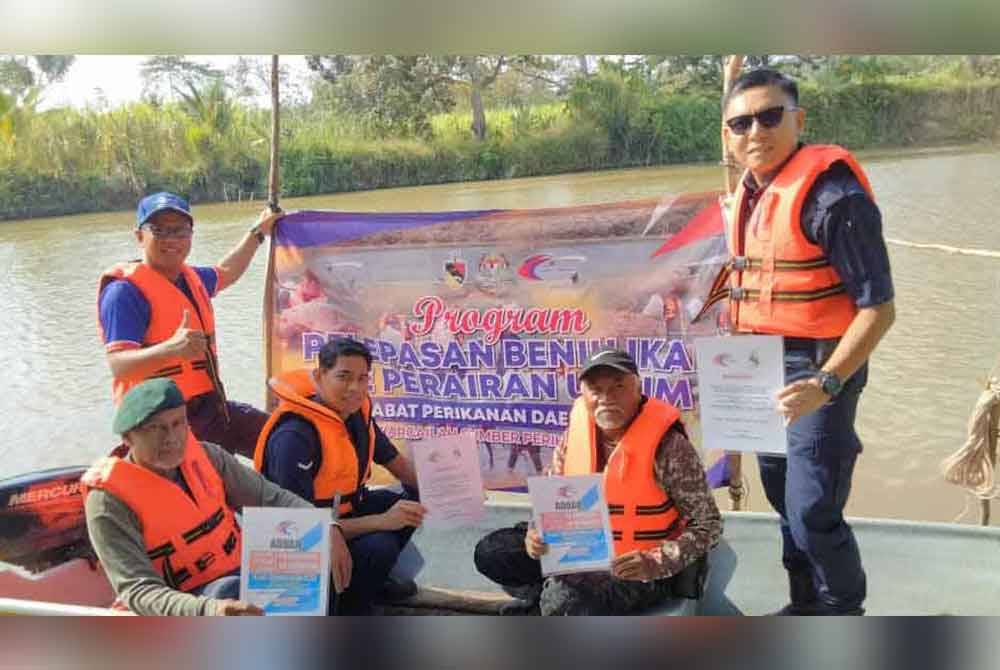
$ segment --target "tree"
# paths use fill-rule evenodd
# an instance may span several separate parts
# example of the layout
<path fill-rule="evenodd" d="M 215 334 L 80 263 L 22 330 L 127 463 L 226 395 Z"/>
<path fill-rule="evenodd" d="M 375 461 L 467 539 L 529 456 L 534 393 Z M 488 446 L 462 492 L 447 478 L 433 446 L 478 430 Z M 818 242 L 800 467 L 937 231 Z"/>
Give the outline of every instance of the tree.
<path fill-rule="evenodd" d="M 155 102 L 164 99 L 178 99 L 192 87 L 201 88 L 209 83 L 223 78 L 222 72 L 206 64 L 193 61 L 184 56 L 166 55 L 157 55 L 147 59 L 140 65 L 140 75 L 143 81 L 142 93 L 144 97 Z"/>
<path fill-rule="evenodd" d="M 307 65 L 328 84 L 334 100 L 341 109 L 361 120 L 366 127 L 376 135 L 399 134 L 412 134 L 426 136 L 431 133 L 430 116 L 453 109 L 454 99 L 450 86 L 451 79 L 439 59 L 429 56 L 372 56 L 321 55 L 306 57 Z"/>
<path fill-rule="evenodd" d="M 509 88 L 511 81 L 516 82 L 522 101 L 513 104 L 524 104 L 530 100 L 532 105 L 541 102 L 548 102 L 565 95 L 573 79 L 582 76 L 580 69 L 581 59 L 585 62 L 587 56 L 512 56 L 504 73 L 499 76 L 495 86 L 505 83 Z"/>
<path fill-rule="evenodd" d="M 636 129 L 643 125 L 644 110 L 648 109 L 652 88 L 643 72 L 625 62 L 601 59 L 598 64 L 597 72 L 589 77 L 576 79 L 567 98 L 567 108 L 577 117 L 606 131 L 608 136 L 608 143 L 613 160 L 618 161 L 625 160 L 631 154 L 633 140 L 637 134 Z"/>
<path fill-rule="evenodd" d="M 398 133 L 430 134 L 430 115 L 451 110 L 455 104 L 455 89 L 467 92 L 472 118 L 471 131 L 476 139 L 483 140 L 487 133 L 484 98 L 504 72 L 515 68 L 521 75 L 544 79 L 554 66 L 552 59 L 535 56 L 355 56 L 332 55 L 328 56 L 306 56 L 307 64 L 333 87 L 333 96 L 344 110 L 365 120 L 367 125 L 381 134 Z M 550 85 L 558 85 L 558 79 L 548 78 Z"/>
<path fill-rule="evenodd" d="M 199 88 L 191 82 L 186 83 L 187 91 L 178 91 L 182 108 L 189 117 L 214 133 L 221 135 L 229 128 L 233 117 L 233 105 L 227 96 L 225 84 L 220 80 L 215 80 Z"/>
<path fill-rule="evenodd" d="M 992 55 L 970 55 L 966 57 L 966 62 L 973 76 L 980 77 L 985 77 L 1000 78 L 1000 56 Z"/>
<path fill-rule="evenodd" d="M 72 55 L 49 55 L 21 56 L 14 55 L 0 57 L 0 92 L 13 99 L 14 106 L 18 106 L 30 97 L 37 97 L 47 86 L 60 80 L 65 76 L 76 58 Z"/>
<path fill-rule="evenodd" d="M 225 71 L 225 81 L 230 93 L 237 99 L 251 102 L 259 106 L 266 106 L 270 104 L 270 57 L 250 56 L 239 56 L 233 65 Z M 278 74 L 283 107 L 293 107 L 303 103 L 306 98 L 306 92 L 300 83 L 294 79 L 292 70 L 286 62 L 280 62 Z"/>
<path fill-rule="evenodd" d="M 266 64 L 256 57 L 246 56 L 239 56 L 236 61 L 225 73 L 226 82 L 235 96 L 240 99 L 255 98 L 267 92 L 269 77 Z"/>
<path fill-rule="evenodd" d="M 14 136 L 14 100 L 12 96 L 0 92 L 0 140 L 6 143 L 11 143 Z"/>
<path fill-rule="evenodd" d="M 46 87 L 64 78 L 76 56 L 55 56 L 51 55 L 19 56 L 0 56 L 0 138 L 9 154 L 14 155 L 16 139 L 19 132 L 30 125 L 36 113 L 36 108 Z"/>
<path fill-rule="evenodd" d="M 665 90 L 672 92 L 712 96 L 720 95 L 722 88 L 722 71 L 723 55 L 709 55 L 693 56 L 689 55 L 673 56 L 654 55 L 644 57 L 644 66 L 648 68 L 651 78 L 655 79 Z M 764 54 L 745 56 L 743 71 L 766 67 L 776 68 L 788 75 L 799 78 L 811 75 L 817 70 L 827 65 L 828 57 L 815 56 L 789 55 L 780 56 Z"/>
<path fill-rule="evenodd" d="M 468 86 L 470 106 L 472 113 L 472 120 L 471 129 L 477 140 L 481 141 L 485 139 L 487 129 L 485 113 L 482 98 L 483 91 L 494 83 L 507 63 L 507 56 L 459 56 L 445 59 L 444 63 L 454 80 Z"/>
<path fill-rule="evenodd" d="M 560 87 L 562 83 L 559 79 L 548 76 L 557 68 L 557 61 L 541 56 L 515 56 L 498 55 L 494 56 L 459 56 L 443 57 L 439 59 L 442 70 L 454 83 L 467 89 L 472 117 L 471 129 L 476 139 L 482 142 L 488 134 L 483 99 L 484 93 L 494 85 L 498 78 L 504 71 L 515 70 L 523 75 L 544 81 L 555 87 Z"/>
<path fill-rule="evenodd" d="M 310 69 L 316 72 L 325 80 L 335 84 L 340 78 L 353 72 L 356 63 L 362 63 L 363 57 L 346 55 L 305 55 L 307 65 Z"/>

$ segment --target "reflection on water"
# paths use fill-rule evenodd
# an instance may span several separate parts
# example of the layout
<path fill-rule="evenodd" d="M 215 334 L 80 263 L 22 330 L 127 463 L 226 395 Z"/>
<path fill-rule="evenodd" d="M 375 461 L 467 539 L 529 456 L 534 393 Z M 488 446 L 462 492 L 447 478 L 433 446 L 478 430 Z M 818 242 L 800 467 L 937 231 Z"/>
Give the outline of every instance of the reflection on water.
<path fill-rule="evenodd" d="M 963 443 L 967 418 L 985 377 L 1000 352 L 997 329 L 1000 260 L 890 246 L 897 297 L 897 323 L 874 357 L 870 382 L 861 402 L 859 427 L 866 449 L 856 471 L 850 514 L 950 521 L 964 508 L 963 494 L 940 479 L 938 461 Z M 46 467 L 85 463 L 112 447 L 110 377 L 96 331 L 96 278 L 101 270 L 116 261 L 136 257 L 131 211 L 0 224 L 0 363 L 7 386 L 0 399 L 0 477 Z M 995 226 L 995 203 L 1000 201 L 1000 153 L 958 153 L 905 156 L 881 154 L 864 160 L 884 215 L 887 237 L 1000 250 L 1000 235 Z M 632 199 L 717 188 L 721 178 L 717 167 L 698 165 L 376 191 L 286 200 L 285 209 L 320 208 L 362 211 L 387 211 L 545 207 Z M 261 364 L 261 305 L 265 254 L 261 251 L 240 283 L 221 294 L 216 301 L 222 371 L 230 396 L 259 404 L 263 398 L 264 376 Z M 196 205 L 197 227 L 191 263 L 212 264 L 221 258 L 252 222 L 260 204 Z M 768 509 L 751 466 L 751 508 Z"/>

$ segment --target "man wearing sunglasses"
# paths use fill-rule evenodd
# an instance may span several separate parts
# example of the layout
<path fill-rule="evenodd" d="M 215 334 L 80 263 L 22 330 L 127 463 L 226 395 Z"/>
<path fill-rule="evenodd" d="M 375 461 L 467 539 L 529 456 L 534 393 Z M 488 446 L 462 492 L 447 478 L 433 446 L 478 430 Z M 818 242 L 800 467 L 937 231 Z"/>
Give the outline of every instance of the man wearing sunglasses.
<path fill-rule="evenodd" d="M 775 71 L 761 68 L 738 77 L 724 100 L 724 138 L 733 158 L 746 169 L 737 191 L 727 237 L 732 258 L 729 264 L 730 319 L 736 332 L 784 335 L 786 387 L 779 393 L 778 406 L 788 425 L 788 457 L 758 456 L 761 480 L 769 501 L 781 517 L 784 565 L 789 574 L 791 601 L 781 614 L 862 614 L 867 584 L 854 534 L 842 517 L 856 460 L 862 446 L 853 426 L 859 397 L 867 379 L 867 360 L 894 321 L 894 292 L 880 218 L 867 177 L 850 153 L 837 145 L 804 145 L 799 142 L 807 114 L 799 106 L 796 82 Z"/>
<path fill-rule="evenodd" d="M 101 274 L 98 291 L 99 327 L 113 378 L 113 395 L 116 406 L 129 389 L 149 378 L 168 377 L 175 381 L 185 398 L 191 430 L 200 440 L 217 443 L 229 452 L 251 456 L 267 415 L 252 406 L 227 400 L 219 375 L 214 314 L 211 300 L 218 292 L 234 284 L 244 273 L 257 250 L 282 214 L 265 209 L 235 247 L 214 267 L 195 267 L 185 264 L 191 249 L 194 221 L 188 202 L 176 194 L 164 192 L 148 195 L 138 203 L 135 238 L 142 253 L 142 259 L 114 265 Z"/>

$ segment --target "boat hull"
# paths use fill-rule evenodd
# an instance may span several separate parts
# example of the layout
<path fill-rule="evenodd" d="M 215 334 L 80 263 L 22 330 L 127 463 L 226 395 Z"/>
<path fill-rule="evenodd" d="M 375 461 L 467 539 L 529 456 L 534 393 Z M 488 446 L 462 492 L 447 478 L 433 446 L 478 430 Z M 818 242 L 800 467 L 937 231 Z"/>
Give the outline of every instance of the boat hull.
<path fill-rule="evenodd" d="M 865 605 L 869 614 L 898 615 L 1000 615 L 1000 573 L 995 568 L 1000 557 L 1000 528 L 884 520 L 854 519 L 852 523 L 860 546 L 868 579 L 869 595 Z M 648 613 L 658 615 L 758 615 L 773 611 L 785 604 L 787 586 L 780 560 L 780 535 L 777 517 L 773 514 L 732 512 L 723 514 L 725 526 L 724 541 L 712 551 L 705 598 L 700 601 L 676 601 Z M 472 560 L 474 544 L 487 532 L 528 519 L 531 511 L 527 503 L 488 503 L 485 520 L 475 526 L 449 531 L 418 530 L 412 538 L 425 563 L 416 580 L 422 591 L 410 600 L 393 605 L 391 612 L 492 614 L 508 599 L 497 586 L 478 574 Z M 64 564 L 33 575 L 22 569 L 0 570 L 0 596 L 28 603 L 51 602 L 65 605 L 108 607 L 113 595 L 102 572 L 85 559 L 74 559 Z"/>

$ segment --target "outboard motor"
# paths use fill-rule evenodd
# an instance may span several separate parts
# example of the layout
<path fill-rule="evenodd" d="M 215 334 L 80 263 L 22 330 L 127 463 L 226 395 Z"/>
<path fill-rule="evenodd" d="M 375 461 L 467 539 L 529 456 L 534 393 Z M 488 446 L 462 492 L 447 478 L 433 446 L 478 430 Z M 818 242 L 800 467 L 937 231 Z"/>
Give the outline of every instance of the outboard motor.
<path fill-rule="evenodd" d="M 87 535 L 80 478 L 87 468 L 80 466 L 51 469 L 0 480 L 0 562 L 17 565 L 35 573 L 76 558 L 95 558 Z"/>

